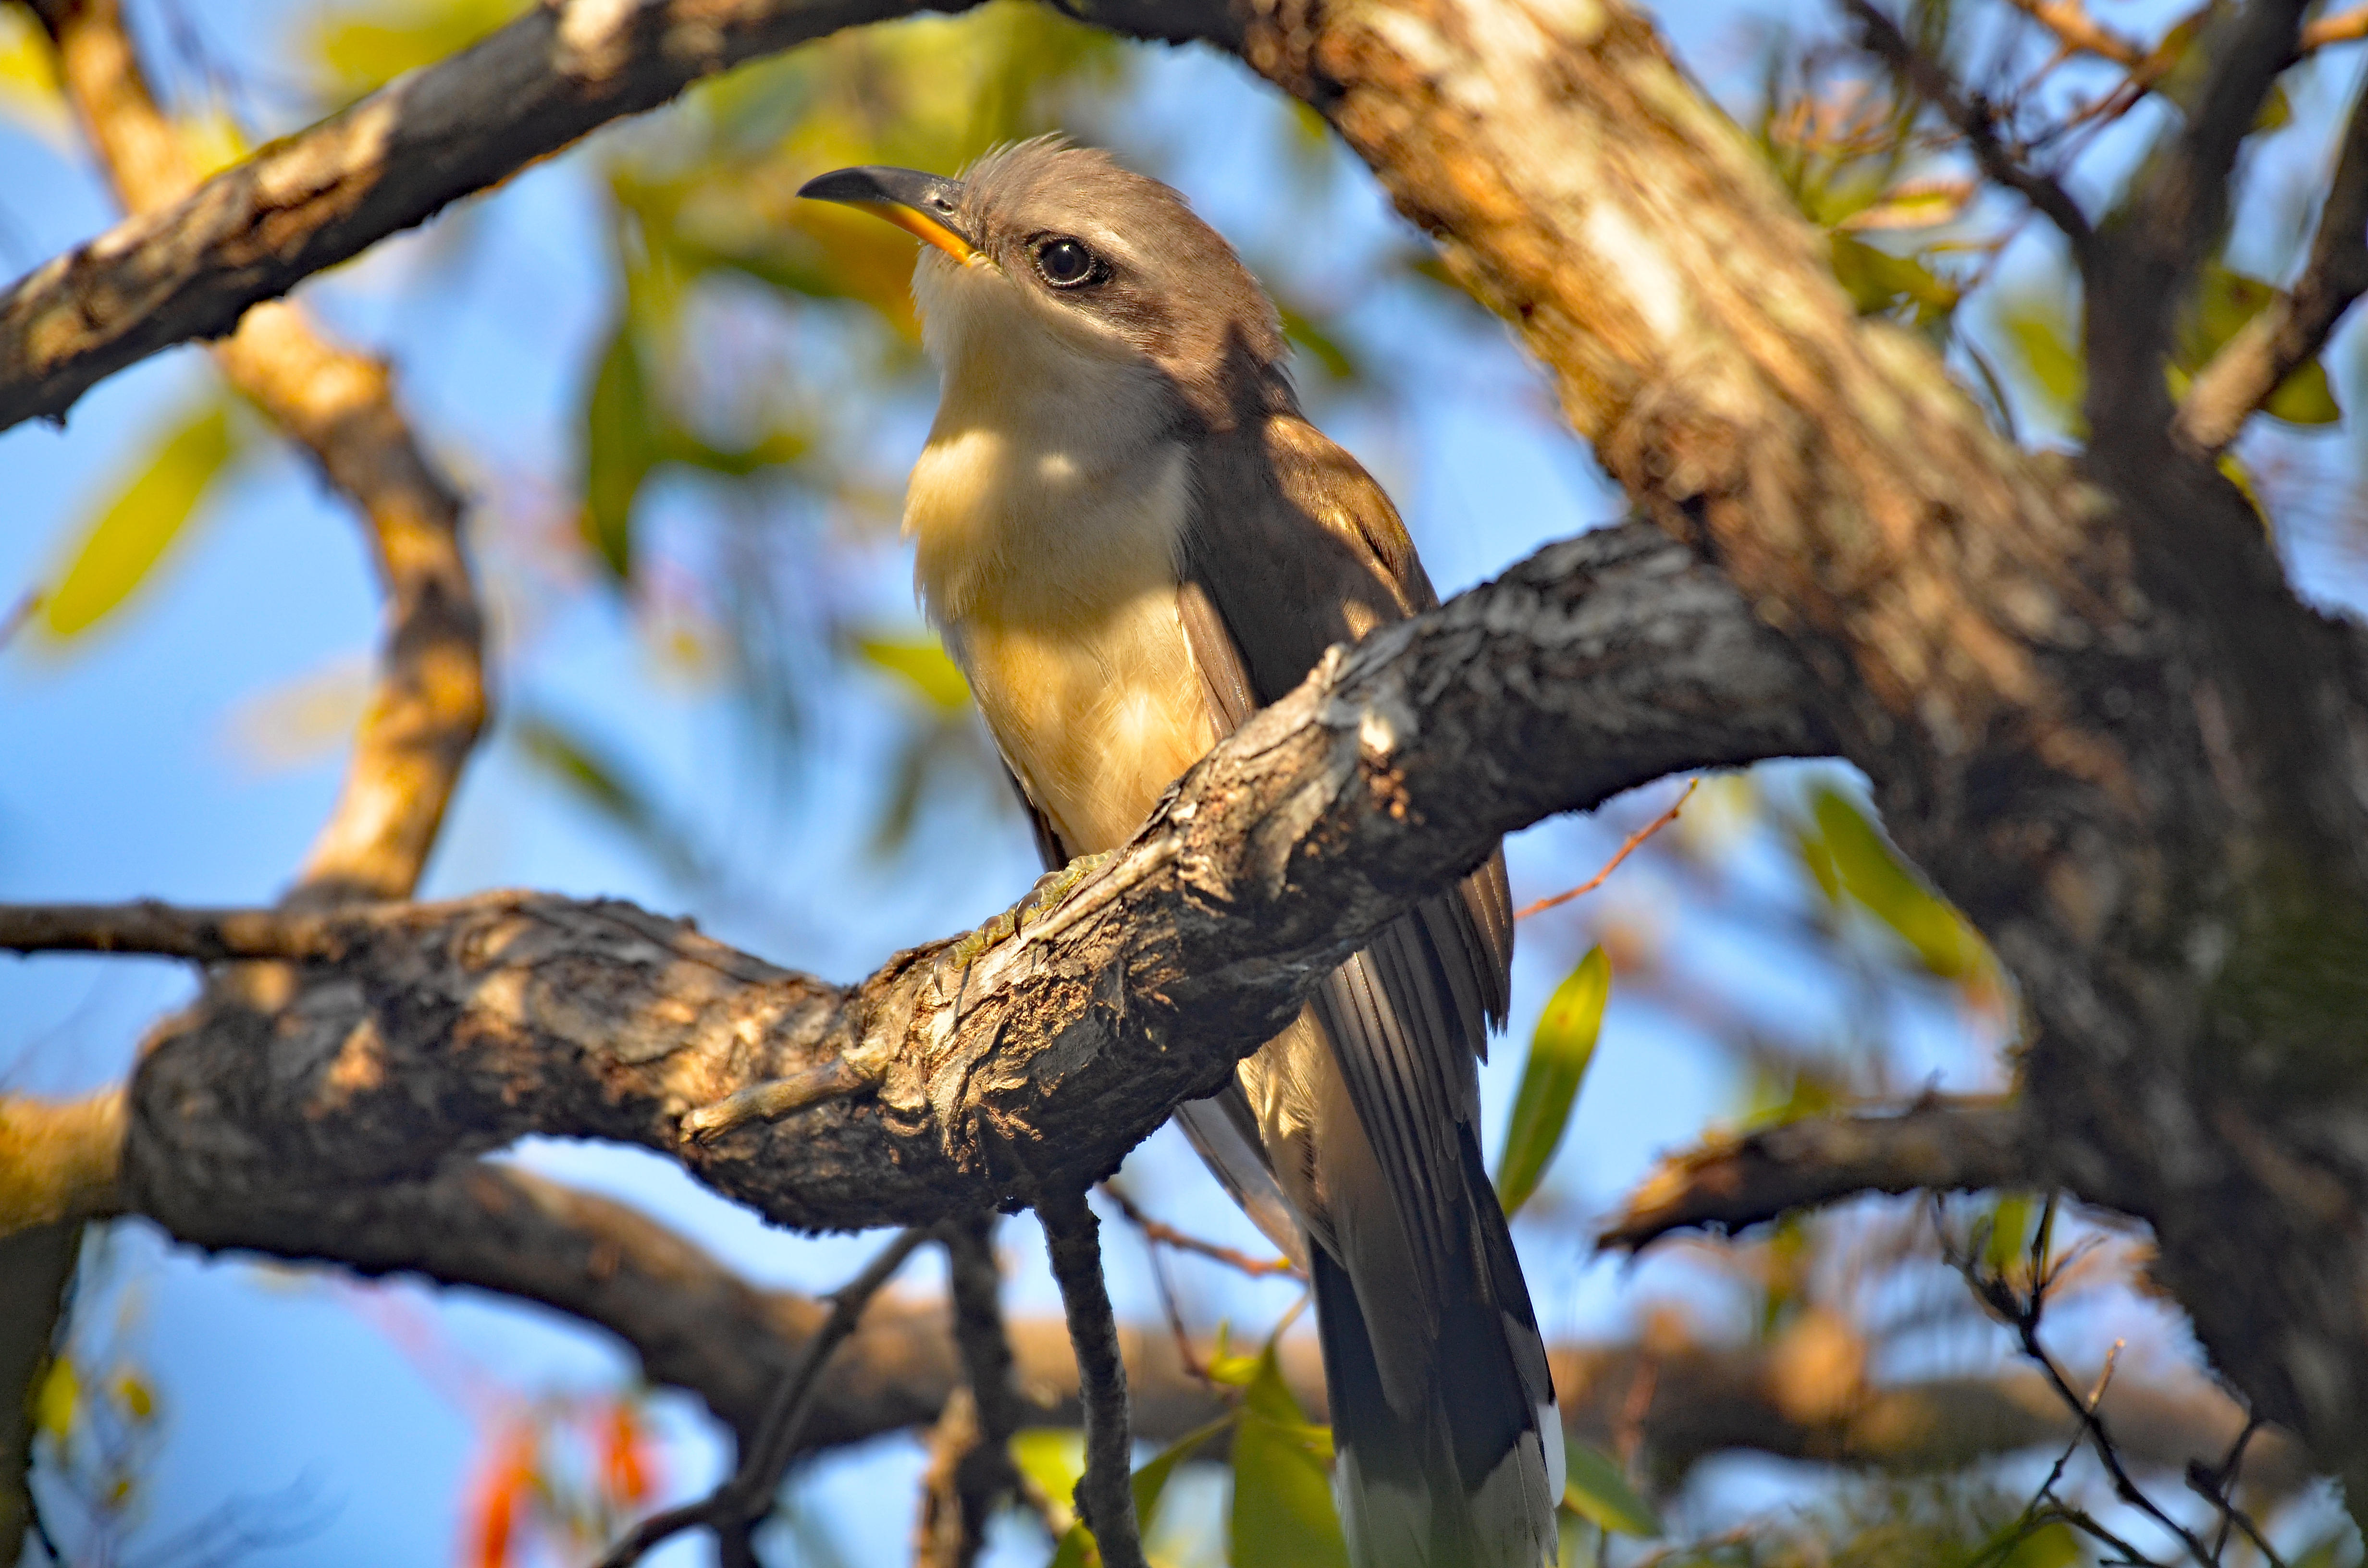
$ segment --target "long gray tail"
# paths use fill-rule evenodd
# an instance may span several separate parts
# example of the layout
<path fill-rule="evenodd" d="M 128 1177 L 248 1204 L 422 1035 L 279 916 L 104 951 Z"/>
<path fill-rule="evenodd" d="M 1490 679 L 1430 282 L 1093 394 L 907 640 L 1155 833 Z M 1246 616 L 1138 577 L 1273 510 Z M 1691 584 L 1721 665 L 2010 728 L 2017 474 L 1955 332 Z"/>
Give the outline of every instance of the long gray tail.
<path fill-rule="evenodd" d="M 1335 1485 L 1353 1561 L 1360 1568 L 1532 1568 L 1557 1561 L 1555 1510 L 1564 1480 L 1563 1437 L 1542 1340 L 1503 1216 L 1467 1124 L 1461 1133 L 1464 1267 L 1445 1270 L 1435 1313 L 1413 1310 L 1417 1293 L 1403 1274 L 1404 1253 L 1386 1244 L 1367 1268 L 1312 1246 L 1310 1263 L 1338 1454 Z"/>

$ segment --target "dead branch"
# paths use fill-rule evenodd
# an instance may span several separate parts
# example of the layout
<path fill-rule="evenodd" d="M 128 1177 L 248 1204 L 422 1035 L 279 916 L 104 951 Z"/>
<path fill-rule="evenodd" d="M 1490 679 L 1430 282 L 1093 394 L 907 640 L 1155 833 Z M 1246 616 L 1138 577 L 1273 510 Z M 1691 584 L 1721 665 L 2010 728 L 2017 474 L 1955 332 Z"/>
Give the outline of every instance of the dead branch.
<path fill-rule="evenodd" d="M 1147 1215 L 1115 1181 L 1103 1181 L 1098 1189 L 1119 1208 L 1123 1218 L 1149 1242 L 1208 1258 L 1255 1278 L 1281 1275 L 1304 1278 L 1304 1271 L 1287 1258 L 1258 1256 L 1187 1233 Z"/>
<path fill-rule="evenodd" d="M 2363 93 L 2350 112 L 2307 265 L 2292 292 L 2274 301 L 2243 326 L 2197 375 L 2177 411 L 2175 429 L 2180 438 L 2201 453 L 2215 453 L 2234 439 L 2245 421 L 2295 370 L 2317 357 L 2340 320 L 2368 286 L 2368 93 Z"/>
<path fill-rule="evenodd" d="M 1684 805 L 1699 784 L 1699 778 L 1690 778 L 1670 805 L 1648 823 L 1631 833 L 1606 863 L 1586 881 L 1561 893 L 1540 899 L 1515 912 L 1516 921 L 1558 907 L 1599 889 L 1638 847 L 1679 817 Z"/>

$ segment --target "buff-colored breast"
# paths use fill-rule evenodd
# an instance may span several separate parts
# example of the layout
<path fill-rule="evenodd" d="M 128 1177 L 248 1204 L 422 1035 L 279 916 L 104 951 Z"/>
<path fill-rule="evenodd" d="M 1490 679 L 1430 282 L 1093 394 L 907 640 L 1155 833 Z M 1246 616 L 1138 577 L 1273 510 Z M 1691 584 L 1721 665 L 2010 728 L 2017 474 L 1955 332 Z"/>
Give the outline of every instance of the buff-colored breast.
<path fill-rule="evenodd" d="M 927 302 L 935 329 L 961 317 L 960 345 L 950 358 L 939 415 L 909 487 L 904 526 L 916 546 L 916 585 L 1008 764 L 1072 854 L 1113 848 L 1130 837 L 1160 795 L 1215 739 L 1177 604 L 1178 544 L 1190 496 L 1183 447 L 1154 432 L 1136 374 L 1035 332 L 992 333 L 995 299 L 938 297 Z"/>

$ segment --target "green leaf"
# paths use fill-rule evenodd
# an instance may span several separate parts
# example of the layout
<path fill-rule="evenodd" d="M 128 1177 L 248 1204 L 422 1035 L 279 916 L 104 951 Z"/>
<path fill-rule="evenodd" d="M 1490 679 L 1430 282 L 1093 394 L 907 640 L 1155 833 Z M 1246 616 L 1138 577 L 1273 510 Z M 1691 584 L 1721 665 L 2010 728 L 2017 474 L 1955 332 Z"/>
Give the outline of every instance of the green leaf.
<path fill-rule="evenodd" d="M 529 8 L 532 0 L 401 0 L 397 5 L 376 0 L 367 5 L 343 5 L 316 22 L 310 43 L 318 65 L 338 95 L 348 100 L 372 91 L 404 72 L 455 54 Z"/>
<path fill-rule="evenodd" d="M 864 662 L 898 678 L 933 710 L 949 716 L 968 708 L 972 699 L 965 678 L 935 637 L 897 638 L 882 635 L 859 635 L 855 640 L 855 650 Z"/>
<path fill-rule="evenodd" d="M 1085 1471 L 1085 1441 L 1082 1430 L 1075 1428 L 1025 1428 L 1012 1435 L 1008 1448 L 1016 1468 L 1048 1499 L 1065 1511 L 1072 1506 L 1075 1489 Z"/>
<path fill-rule="evenodd" d="M 1645 1539 L 1658 1538 L 1666 1529 L 1652 1508 L 1629 1486 L 1617 1461 L 1591 1446 L 1573 1444 L 1566 1449 L 1565 1506 L 1606 1531 Z"/>
<path fill-rule="evenodd" d="M 2183 394 L 2187 383 L 2247 324 L 2283 296 L 2274 287 L 2215 262 L 2208 265 L 2197 281 L 2195 296 L 2181 321 L 2172 360 L 2174 395 Z M 2283 422 L 2299 426 L 2324 426 L 2340 422 L 2342 412 L 2322 364 L 2315 358 L 2294 370 L 2264 402 L 2263 412 Z"/>
<path fill-rule="evenodd" d="M 2056 419 L 2076 436 L 2084 427 L 2080 409 L 2086 392 L 2086 364 L 2080 349 L 2080 328 L 2067 310 L 2065 296 L 2034 286 L 2022 288 L 1999 301 L 1995 317 L 2013 352 L 2009 363 L 2019 365 L 2026 385 L 2039 394 Z"/>
<path fill-rule="evenodd" d="M 1840 881 L 1854 900 L 1901 938 L 1934 976 L 1958 981 L 1974 977 L 1987 968 L 1987 948 L 1960 915 L 1896 858 L 1883 835 L 1849 798 L 1828 786 L 1812 793 L 1812 812 Z"/>
<path fill-rule="evenodd" d="M 1347 1550 L 1328 1483 L 1333 1448 L 1329 1429 L 1307 1422 L 1281 1375 L 1274 1345 L 1269 1342 L 1236 1416 L 1230 1536 L 1232 1568 L 1348 1568 Z"/>
<path fill-rule="evenodd" d="M 146 577 L 188 523 L 233 453 L 235 443 L 226 403 L 216 397 L 167 430 L 146 463 L 89 523 L 60 583 L 42 603 L 41 624 L 51 637 L 63 641 L 86 631 L 119 607 Z"/>
<path fill-rule="evenodd" d="M 1360 380 L 1361 370 L 1351 353 L 1316 320 L 1289 306 L 1278 304 L 1279 314 L 1286 337 L 1317 361 L 1330 377 L 1346 382 Z"/>
<path fill-rule="evenodd" d="M 582 535 L 620 580 L 630 576 L 632 559 L 631 518 L 633 504 L 648 473 L 664 456 L 665 443 L 653 411 L 645 369 L 632 324 L 629 319 L 620 321 L 596 370 L 585 414 Z"/>
<path fill-rule="evenodd" d="M 1509 1218 L 1534 1192 L 1556 1153 L 1597 1043 L 1611 982 L 1608 959 L 1600 946 L 1593 948 L 1552 994 L 1539 1017 L 1510 1116 L 1496 1179 L 1499 1200 Z"/>
<path fill-rule="evenodd" d="M 1147 1535 L 1167 1484 L 1178 1464 L 1202 1445 L 1234 1426 L 1236 1416 L 1231 1413 L 1181 1437 L 1133 1472 L 1131 1485 L 1139 1528 Z M 1081 1521 L 1071 1525 L 1057 1546 L 1051 1568 L 1099 1568 L 1101 1559 L 1092 1534 Z M 1079 1434 L 1079 1456 L 1082 1463 L 1082 1437 Z"/>
<path fill-rule="evenodd" d="M 1908 306 L 1919 326 L 1944 322 L 1960 300 L 1960 290 L 1911 257 L 1895 255 L 1839 231 L 1828 234 L 1830 263 L 1836 277 L 1862 315 L 1879 313 Z"/>

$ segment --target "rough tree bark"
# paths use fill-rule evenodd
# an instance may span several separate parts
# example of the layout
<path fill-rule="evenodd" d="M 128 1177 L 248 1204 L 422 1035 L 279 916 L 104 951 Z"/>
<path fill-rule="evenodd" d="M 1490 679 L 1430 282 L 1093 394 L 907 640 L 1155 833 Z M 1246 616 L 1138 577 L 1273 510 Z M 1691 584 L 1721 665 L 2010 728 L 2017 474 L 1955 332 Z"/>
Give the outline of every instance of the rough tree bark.
<path fill-rule="evenodd" d="M 803 1224 L 934 1218 L 1098 1171 L 1292 1006 L 1306 976 L 1391 910 L 1463 869 L 1486 835 L 1670 767 L 1817 746 L 1865 770 L 1897 842 L 1985 932 L 2019 981 L 2030 1020 L 2021 1093 L 1975 1129 L 1984 1146 L 2046 1152 L 2045 1181 L 2122 1206 L 2155 1227 L 2160 1276 L 2234 1384 L 2368 1496 L 2368 674 L 2358 636 L 2294 599 L 2249 505 L 2209 460 L 2226 409 L 2174 410 L 2160 373 L 2176 305 L 2215 242 L 2236 149 L 2272 77 L 2303 43 L 2295 0 L 2258 0 L 2221 20 L 2197 108 L 2111 222 L 2096 228 L 2036 176 L 2014 182 L 2070 231 L 2088 286 L 2091 447 L 2075 465 L 2000 440 L 1920 343 L 1853 312 L 1756 154 L 1625 5 L 1496 0 L 1108 0 L 1092 18 L 1141 36 L 1214 40 L 1320 111 L 1552 372 L 1573 426 L 1686 557 L 1651 558 L 1668 581 L 1731 585 L 1759 703 L 1739 730 L 1732 687 L 1656 684 L 1700 643 L 1648 631 L 1627 661 L 1565 635 L 1619 600 L 1570 592 L 1583 548 L 1355 652 L 1203 765 L 1143 837 L 1025 932 L 909 954 L 844 998 L 634 916 L 516 901 L 279 928 L 254 950 L 303 957 L 302 979 L 268 1007 L 165 1038 L 135 1081 L 124 1180 L 176 1229 L 202 1239 L 236 1216 L 181 1194 L 259 1199 L 292 1176 L 349 1183 L 419 1176 L 424 1151 L 476 1148 L 552 1124 L 669 1147 L 719 1189 Z M 751 51 L 889 12 L 723 0 L 595 6 L 558 4 L 37 273 L 0 301 L 0 417 L 63 410 L 97 375 L 173 340 L 227 329 L 245 308 L 580 133 Z M 742 1129 L 700 1149 L 673 1136 L 691 1105 L 828 1053 L 859 1063 L 862 1091 L 799 1114 L 801 1165 L 781 1132 Z M 1717 1215 L 1736 1221 L 1868 1186 L 1870 1167 L 1846 1158 Z M 424 1039 L 459 1058 L 434 1077 L 452 1110 L 430 1122 L 388 1085 L 421 1083 Z M 286 1079 L 196 1070 L 232 1048 L 276 1052 Z M 2353 285 L 2331 266 L 2313 309 L 2339 313 Z M 834 1178 L 859 1165 L 894 1177 L 860 1196 Z"/>

